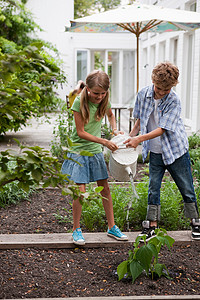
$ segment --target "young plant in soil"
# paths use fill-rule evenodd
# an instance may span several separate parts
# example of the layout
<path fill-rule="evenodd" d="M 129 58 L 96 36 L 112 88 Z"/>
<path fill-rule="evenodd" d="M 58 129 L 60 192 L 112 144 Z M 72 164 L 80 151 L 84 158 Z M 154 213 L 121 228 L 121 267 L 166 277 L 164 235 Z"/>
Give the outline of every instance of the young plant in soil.
<path fill-rule="evenodd" d="M 124 261 L 118 265 L 117 269 L 118 279 L 120 280 L 128 277 L 132 277 L 133 284 L 137 278 L 144 272 L 145 272 L 147 276 L 151 277 L 151 279 L 160 278 L 162 275 L 170 279 L 169 273 L 165 265 L 158 262 L 159 254 L 162 246 L 167 246 L 169 251 L 174 242 L 174 239 L 170 237 L 164 229 L 155 229 L 156 236 L 151 239 L 147 244 L 146 240 L 146 236 L 144 234 L 142 237 L 138 236 L 135 241 L 133 250 L 129 250 L 129 256 L 128 260 Z M 141 238 L 144 243 L 141 247 Z"/>

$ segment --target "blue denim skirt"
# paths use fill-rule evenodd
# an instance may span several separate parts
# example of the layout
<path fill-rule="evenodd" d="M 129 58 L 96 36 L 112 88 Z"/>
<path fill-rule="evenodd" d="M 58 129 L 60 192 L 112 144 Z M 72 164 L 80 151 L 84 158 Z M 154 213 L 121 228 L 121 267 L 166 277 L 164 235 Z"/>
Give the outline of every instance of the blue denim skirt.
<path fill-rule="evenodd" d="M 90 182 L 94 182 L 99 180 L 106 179 L 108 178 L 108 174 L 107 169 L 104 158 L 103 153 L 94 154 L 93 156 L 82 156 L 78 154 L 70 153 L 67 154 L 68 159 L 65 160 L 62 166 L 61 173 L 69 175 L 68 178 L 78 184 L 86 184 Z"/>

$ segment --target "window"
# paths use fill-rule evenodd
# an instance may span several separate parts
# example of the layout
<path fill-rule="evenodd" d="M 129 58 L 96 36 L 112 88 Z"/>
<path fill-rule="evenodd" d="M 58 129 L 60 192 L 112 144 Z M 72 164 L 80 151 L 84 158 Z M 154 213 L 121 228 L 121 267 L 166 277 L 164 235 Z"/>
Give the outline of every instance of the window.
<path fill-rule="evenodd" d="M 78 82 L 80 80 L 86 81 L 85 80 L 88 74 L 89 69 L 88 66 L 88 61 L 89 63 L 88 56 L 88 51 L 86 50 L 77 50 L 76 55 L 76 80 L 74 81 Z"/>

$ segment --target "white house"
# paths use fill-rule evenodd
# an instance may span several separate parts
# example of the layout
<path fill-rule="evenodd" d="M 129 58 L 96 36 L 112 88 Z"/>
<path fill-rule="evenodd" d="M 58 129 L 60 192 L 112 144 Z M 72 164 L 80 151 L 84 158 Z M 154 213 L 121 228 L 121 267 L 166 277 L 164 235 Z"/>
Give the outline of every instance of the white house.
<path fill-rule="evenodd" d="M 34 17 L 35 21 L 43 30 L 42 32 L 38 31 L 37 34 L 41 39 L 51 42 L 60 52 L 60 56 L 63 61 L 63 68 L 66 74 L 70 83 L 69 75 L 71 71 L 70 57 L 69 52 L 69 43 L 70 45 L 69 39 L 70 37 L 66 34 L 65 29 L 66 24 L 68 20 L 73 19 L 74 13 L 74 0 L 28 0 L 26 6 L 32 13 Z M 69 91 L 69 87 L 65 86 L 58 91 L 62 99 L 65 99 L 66 95 Z"/>
<path fill-rule="evenodd" d="M 179 67 L 180 72 L 179 83 L 176 88 L 176 91 L 180 96 L 182 103 L 182 115 L 185 125 L 193 132 L 200 130 L 200 29 L 190 32 L 178 32 L 158 34 L 147 34 L 142 36 L 142 45 L 140 54 L 142 58 L 140 61 L 140 86 L 144 86 L 148 84 L 150 80 L 150 76 L 152 68 L 155 64 L 161 61 L 166 60 L 172 61 L 174 63 Z M 172 8 L 189 10 L 193 11 L 200 12 L 200 0 L 157 0 L 159 1 L 151 0 L 144 0 L 143 3 L 148 4 L 155 4 L 161 6 Z"/>
<path fill-rule="evenodd" d="M 73 0 L 28 0 L 27 6 L 34 14 L 36 18 L 36 22 L 46 31 L 40 36 L 56 45 L 60 52 L 64 63 L 64 69 L 66 73 L 69 85 L 60 92 L 63 100 L 79 79 L 84 79 L 89 72 L 94 69 L 95 63 L 94 56 L 98 55 L 106 72 L 108 72 L 111 79 L 111 101 L 114 106 L 133 106 L 136 94 L 136 39 L 134 35 L 130 33 L 75 33 L 65 32 L 65 27 L 73 17 Z M 200 91 L 200 28 L 190 33 L 181 31 L 177 32 L 157 34 L 148 33 L 141 35 L 140 46 L 140 88 L 151 83 L 151 72 L 154 65 L 160 61 L 169 60 L 175 63 L 179 67 L 180 73 L 179 83 L 176 88 L 182 102 L 182 116 L 186 125 L 191 131 L 195 132 L 200 129 L 200 103 L 199 99 Z M 200 0 L 140 0 L 141 3 L 158 5 L 172 8 L 185 9 L 200 12 Z"/>

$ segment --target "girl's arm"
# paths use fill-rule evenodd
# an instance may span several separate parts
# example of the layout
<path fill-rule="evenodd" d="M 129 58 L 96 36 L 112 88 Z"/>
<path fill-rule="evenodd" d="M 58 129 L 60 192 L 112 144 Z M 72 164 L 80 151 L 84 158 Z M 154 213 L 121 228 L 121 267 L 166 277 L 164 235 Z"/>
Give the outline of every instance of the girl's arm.
<path fill-rule="evenodd" d="M 132 137 L 137 135 L 139 133 L 140 127 L 140 119 L 137 119 L 132 130 L 131 131 L 129 135 Z"/>
<path fill-rule="evenodd" d="M 90 134 L 84 130 L 84 123 L 81 116 L 79 112 L 74 111 L 74 116 L 77 133 L 80 138 L 93 142 L 101 144 L 105 146 L 111 150 L 112 151 L 114 151 L 118 149 L 117 145 L 114 143 L 106 139 L 100 138 Z"/>
<path fill-rule="evenodd" d="M 133 137 L 125 141 L 124 144 L 126 144 L 126 147 L 132 147 L 136 148 L 140 143 L 144 141 L 149 140 L 162 135 L 165 131 L 164 129 L 160 128 L 156 128 L 156 129 L 146 134 Z"/>
<path fill-rule="evenodd" d="M 120 134 L 124 134 L 124 133 L 123 131 L 119 131 L 117 130 L 116 121 L 115 117 L 111 109 L 112 108 L 109 108 L 106 114 L 107 114 L 108 119 L 110 124 L 113 131 L 113 134 L 116 135 Z"/>

